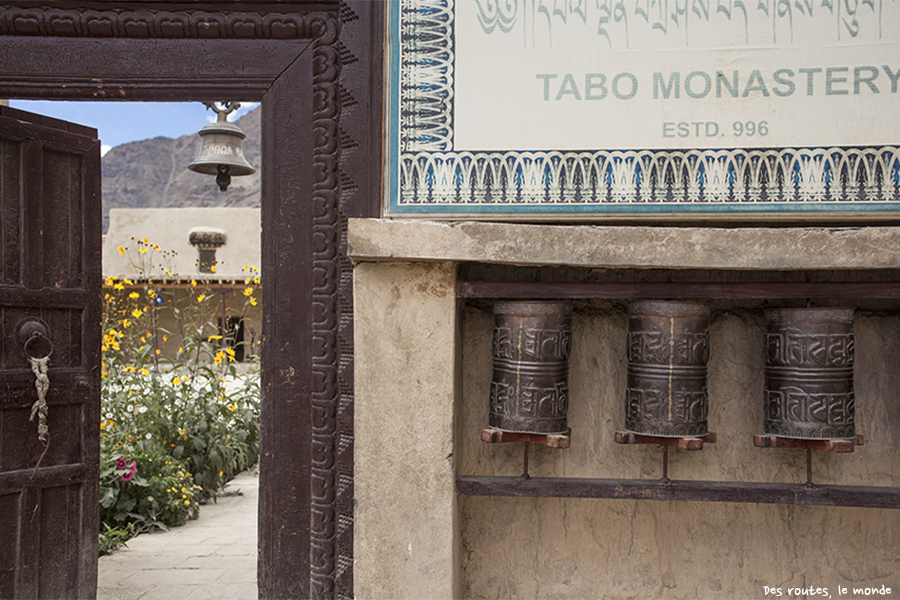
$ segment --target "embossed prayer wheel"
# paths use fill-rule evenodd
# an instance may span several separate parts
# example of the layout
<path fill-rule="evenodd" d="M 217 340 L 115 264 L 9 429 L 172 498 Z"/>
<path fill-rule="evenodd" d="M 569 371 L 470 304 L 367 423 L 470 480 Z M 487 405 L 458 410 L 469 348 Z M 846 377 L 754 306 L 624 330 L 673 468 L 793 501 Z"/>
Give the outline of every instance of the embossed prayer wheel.
<path fill-rule="evenodd" d="M 503 431 L 556 434 L 567 432 L 568 386 L 568 365 L 571 343 L 571 323 L 572 307 L 570 303 L 561 302 L 517 301 L 496 303 L 494 307 L 495 323 L 493 333 L 493 375 L 491 384 L 489 426 Z"/>
<path fill-rule="evenodd" d="M 710 310 L 706 304 L 665 301 L 634 301 L 628 305 L 628 367 L 626 397 L 626 430 L 638 434 L 666 437 L 689 437 L 706 435 L 708 431 L 707 365 L 709 354 L 709 340 L 708 327 Z"/>
<path fill-rule="evenodd" d="M 783 437 L 809 439 L 844 439 L 856 437 L 854 417 L 853 365 L 854 361 L 853 309 L 827 308 L 787 309 L 766 311 L 765 422 L 765 433 Z"/>

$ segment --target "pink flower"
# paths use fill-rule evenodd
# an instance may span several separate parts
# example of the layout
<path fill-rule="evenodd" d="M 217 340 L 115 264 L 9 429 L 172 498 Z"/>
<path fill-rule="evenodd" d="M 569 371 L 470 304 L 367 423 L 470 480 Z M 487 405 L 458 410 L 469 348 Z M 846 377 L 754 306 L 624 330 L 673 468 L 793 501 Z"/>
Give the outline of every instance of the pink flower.
<path fill-rule="evenodd" d="M 126 468 L 126 459 L 123 457 L 121 457 L 116 459 L 116 468 L 118 469 L 122 469 Z"/>
<path fill-rule="evenodd" d="M 131 481 L 135 474 L 137 470 L 136 461 L 132 461 L 128 466 L 129 468 L 129 472 L 121 474 L 121 479 L 126 482 Z M 123 463 L 120 468 L 125 468 L 125 460 L 121 459 Z M 118 467 L 118 460 L 117 465 Z"/>

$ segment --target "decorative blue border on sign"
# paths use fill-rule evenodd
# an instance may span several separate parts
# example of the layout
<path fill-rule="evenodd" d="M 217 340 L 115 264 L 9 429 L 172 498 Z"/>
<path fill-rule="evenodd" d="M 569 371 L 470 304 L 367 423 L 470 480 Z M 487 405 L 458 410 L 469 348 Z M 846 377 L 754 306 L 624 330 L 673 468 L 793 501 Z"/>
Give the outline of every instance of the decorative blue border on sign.
<path fill-rule="evenodd" d="M 834 214 L 884 215 L 900 211 L 900 147 L 860 147 L 687 150 L 600 150 L 581 152 L 474 152 L 453 150 L 454 0 L 390 0 L 389 161 L 387 216 L 505 216 L 516 217 L 693 215 L 732 213 L 759 216 Z"/>

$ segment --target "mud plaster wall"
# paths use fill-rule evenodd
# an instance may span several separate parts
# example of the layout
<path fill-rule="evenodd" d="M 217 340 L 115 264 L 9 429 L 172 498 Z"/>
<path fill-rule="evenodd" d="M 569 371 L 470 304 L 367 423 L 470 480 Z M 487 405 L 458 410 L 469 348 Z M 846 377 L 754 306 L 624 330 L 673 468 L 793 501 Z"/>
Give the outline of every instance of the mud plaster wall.
<path fill-rule="evenodd" d="M 746 504 L 575 499 L 459 497 L 461 593 L 466 598 L 764 598 L 764 587 L 781 588 L 785 598 L 790 587 L 825 588 L 837 599 L 837 586 L 886 586 L 900 596 L 900 510 Z M 807 474 L 804 450 L 754 448 L 751 435 L 761 433 L 764 357 L 762 304 L 714 302 L 710 328 L 709 427 L 719 438 L 701 451 L 670 450 L 669 477 L 674 479 L 803 482 Z M 569 380 L 571 448 L 560 450 L 531 445 L 529 471 L 532 476 L 617 478 L 659 478 L 662 472 L 662 451 L 656 446 L 624 446 L 614 443 L 614 432 L 623 427 L 627 325 L 624 303 L 576 301 Z M 866 444 L 851 454 L 813 452 L 813 482 L 881 486 L 900 486 L 900 314 L 864 309 L 855 319 L 856 357 L 855 374 L 857 431 L 865 436 Z M 488 393 L 492 373 L 491 342 L 493 319 L 488 302 L 461 308 L 462 404 L 456 422 L 456 455 L 459 474 L 518 476 L 522 471 L 522 444 L 484 444 L 478 434 L 488 423 Z"/>

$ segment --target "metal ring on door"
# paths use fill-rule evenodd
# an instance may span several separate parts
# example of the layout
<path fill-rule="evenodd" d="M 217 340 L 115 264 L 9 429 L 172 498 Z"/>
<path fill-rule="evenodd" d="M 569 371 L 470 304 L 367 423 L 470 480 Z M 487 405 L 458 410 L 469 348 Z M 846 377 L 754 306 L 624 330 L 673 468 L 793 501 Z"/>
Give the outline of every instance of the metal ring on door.
<path fill-rule="evenodd" d="M 52 354 L 53 347 L 52 343 L 48 337 L 38 332 L 34 332 L 24 344 L 24 350 L 25 354 L 29 359 L 40 360 L 47 358 Z M 45 354 L 40 352 L 40 346 L 35 347 L 35 341 L 42 342 L 40 341 L 46 342 L 47 350 Z"/>

